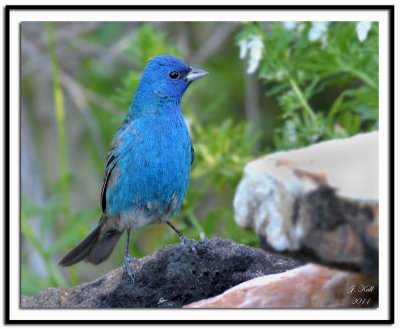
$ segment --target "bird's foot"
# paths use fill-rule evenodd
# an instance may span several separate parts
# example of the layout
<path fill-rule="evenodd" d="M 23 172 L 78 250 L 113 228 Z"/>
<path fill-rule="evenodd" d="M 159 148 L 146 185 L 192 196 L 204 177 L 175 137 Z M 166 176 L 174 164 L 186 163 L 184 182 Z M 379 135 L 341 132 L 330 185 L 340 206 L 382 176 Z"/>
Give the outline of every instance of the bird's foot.
<path fill-rule="evenodd" d="M 177 233 L 180 239 L 180 243 L 185 245 L 189 246 L 192 252 L 196 252 L 195 246 L 196 242 L 196 241 L 192 239 L 188 239 L 185 235 L 173 226 L 168 220 L 169 219 L 165 219 L 164 222 L 171 227 L 172 230 L 176 233 Z"/>
<path fill-rule="evenodd" d="M 194 239 L 190 239 L 185 236 L 186 235 L 181 234 L 179 235 L 180 241 L 180 243 L 184 245 L 189 246 L 192 252 L 196 252 L 195 245 L 196 245 L 196 241 Z"/>
<path fill-rule="evenodd" d="M 137 260 L 135 259 L 137 258 L 131 257 L 128 253 L 124 258 L 123 269 L 123 273 L 127 273 L 133 284 L 134 282 L 134 275 L 132 269 L 131 263 Z"/>

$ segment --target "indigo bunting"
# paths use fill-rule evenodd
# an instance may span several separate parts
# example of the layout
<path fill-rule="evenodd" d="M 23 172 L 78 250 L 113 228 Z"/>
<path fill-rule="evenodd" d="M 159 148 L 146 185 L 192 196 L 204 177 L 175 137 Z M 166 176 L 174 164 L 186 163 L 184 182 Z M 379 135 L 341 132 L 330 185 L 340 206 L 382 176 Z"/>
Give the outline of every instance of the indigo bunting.
<path fill-rule="evenodd" d="M 131 275 L 130 268 L 129 239 L 130 229 L 161 222 L 167 223 L 179 236 L 182 244 L 191 242 L 168 221 L 169 217 L 178 212 L 184 199 L 188 184 L 191 165 L 194 159 L 194 151 L 189 133 L 181 111 L 181 100 L 188 86 L 195 80 L 209 74 L 205 71 L 191 67 L 178 58 L 167 55 L 160 55 L 148 61 L 131 103 L 130 109 L 123 123 L 112 140 L 111 149 L 108 155 L 101 195 L 101 204 L 103 213 L 96 228 L 77 246 L 60 261 L 61 266 L 70 266 L 82 260 L 95 264 L 103 262 L 109 257 L 123 232 L 127 230 L 127 238 L 125 248 L 124 268 Z"/>

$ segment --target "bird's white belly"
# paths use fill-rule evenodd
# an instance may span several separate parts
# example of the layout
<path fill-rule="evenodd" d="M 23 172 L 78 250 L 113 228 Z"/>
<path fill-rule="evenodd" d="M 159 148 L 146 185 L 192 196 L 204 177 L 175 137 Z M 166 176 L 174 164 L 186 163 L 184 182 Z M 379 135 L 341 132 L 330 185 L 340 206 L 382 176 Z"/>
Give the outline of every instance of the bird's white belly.
<path fill-rule="evenodd" d="M 138 228 L 143 226 L 146 225 L 157 223 L 159 223 L 161 219 L 155 216 L 149 216 L 147 210 L 147 214 L 142 208 L 138 208 L 127 211 L 125 211 L 121 212 L 120 216 L 119 229 L 122 230 L 130 228 Z"/>

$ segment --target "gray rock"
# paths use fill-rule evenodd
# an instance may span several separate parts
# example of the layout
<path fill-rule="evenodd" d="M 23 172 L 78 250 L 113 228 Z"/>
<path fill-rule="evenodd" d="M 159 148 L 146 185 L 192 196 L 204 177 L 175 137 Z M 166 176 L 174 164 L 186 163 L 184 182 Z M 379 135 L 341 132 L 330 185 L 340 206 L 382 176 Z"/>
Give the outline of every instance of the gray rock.
<path fill-rule="evenodd" d="M 302 259 L 349 270 L 361 271 L 368 274 L 378 275 L 378 257 L 379 173 L 378 160 L 379 132 L 374 132 L 345 139 L 328 141 L 293 151 L 274 153 L 250 163 L 246 166 L 244 175 L 237 189 L 234 200 L 235 220 L 242 227 L 252 229 L 261 236 L 263 248 Z"/>
<path fill-rule="evenodd" d="M 133 284 L 127 275 L 121 269 L 117 269 L 92 282 L 82 284 L 76 287 L 66 289 L 58 288 L 52 288 L 44 290 L 34 297 L 22 297 L 21 308 L 162 308 L 171 307 L 176 308 L 203 299 L 215 296 L 240 283 L 263 275 L 283 272 L 301 265 L 299 261 L 284 256 L 268 253 L 259 249 L 252 248 L 219 238 L 214 238 L 200 242 L 195 245 L 196 251 L 192 252 L 188 246 L 178 244 L 168 246 L 157 252 L 139 260 L 132 265 L 135 280 Z"/>

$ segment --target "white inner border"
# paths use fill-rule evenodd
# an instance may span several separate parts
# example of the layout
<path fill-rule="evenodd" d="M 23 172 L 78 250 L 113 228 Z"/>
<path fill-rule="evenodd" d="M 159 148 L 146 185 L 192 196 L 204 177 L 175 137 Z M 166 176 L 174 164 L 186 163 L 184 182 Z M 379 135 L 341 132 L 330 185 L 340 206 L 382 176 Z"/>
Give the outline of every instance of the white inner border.
<path fill-rule="evenodd" d="M 322 320 L 384 320 L 389 318 L 388 291 L 388 213 L 388 132 L 388 54 L 388 11 L 340 10 L 325 11 L 321 10 L 303 10 L 299 11 L 279 10 L 211 11 L 170 10 L 166 11 L 158 10 L 122 10 L 104 11 L 94 10 L 88 11 L 70 10 L 66 11 L 56 10 L 36 11 L 11 11 L 10 16 L 10 138 L 11 142 L 10 153 L 10 218 L 5 220 L 10 220 L 10 320 L 35 320 L 108 320 L 112 319 L 125 320 L 165 319 L 194 320 L 305 320 L 309 319 Z M 330 21 L 379 21 L 380 45 L 379 68 L 380 72 L 379 83 L 379 104 L 380 108 L 379 119 L 380 134 L 379 163 L 379 187 L 381 203 L 380 208 L 380 235 L 379 254 L 380 266 L 379 309 L 343 310 L 339 309 L 331 310 L 225 310 L 157 309 L 69 310 L 22 310 L 18 307 L 20 302 L 19 281 L 19 213 L 19 108 L 19 24 L 24 21 Z"/>

